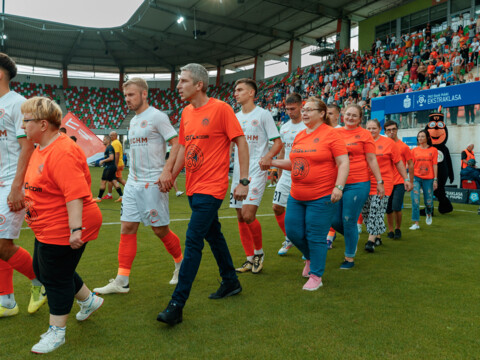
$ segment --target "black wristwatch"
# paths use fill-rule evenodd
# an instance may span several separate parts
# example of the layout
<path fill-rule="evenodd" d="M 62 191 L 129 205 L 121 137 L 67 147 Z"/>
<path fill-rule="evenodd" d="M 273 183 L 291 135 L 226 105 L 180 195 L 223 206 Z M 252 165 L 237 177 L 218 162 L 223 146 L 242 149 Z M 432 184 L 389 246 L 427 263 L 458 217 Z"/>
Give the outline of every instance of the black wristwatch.
<path fill-rule="evenodd" d="M 248 186 L 250 182 L 251 181 L 246 178 L 243 178 L 239 180 L 239 183 L 245 186 Z"/>

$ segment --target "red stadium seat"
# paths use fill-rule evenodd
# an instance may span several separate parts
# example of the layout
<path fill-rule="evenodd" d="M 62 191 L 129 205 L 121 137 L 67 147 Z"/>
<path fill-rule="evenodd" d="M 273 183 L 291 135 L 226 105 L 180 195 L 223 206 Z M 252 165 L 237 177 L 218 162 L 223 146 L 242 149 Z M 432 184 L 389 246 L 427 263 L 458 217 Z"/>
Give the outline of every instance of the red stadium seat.
<path fill-rule="evenodd" d="M 477 187 L 475 181 L 467 180 L 462 180 L 462 188 L 467 189 L 477 189 Z"/>

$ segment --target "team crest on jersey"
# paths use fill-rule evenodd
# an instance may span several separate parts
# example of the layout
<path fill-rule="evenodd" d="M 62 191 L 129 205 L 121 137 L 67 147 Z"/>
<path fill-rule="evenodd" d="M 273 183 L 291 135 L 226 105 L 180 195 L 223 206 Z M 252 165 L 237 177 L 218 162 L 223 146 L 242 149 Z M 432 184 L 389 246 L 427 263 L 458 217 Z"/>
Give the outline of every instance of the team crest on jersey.
<path fill-rule="evenodd" d="M 356 136 L 355 134 L 355 139 L 360 139 L 361 137 L 361 136 L 357 134 Z"/>
<path fill-rule="evenodd" d="M 6 221 L 6 217 L 4 215 L 0 214 L 0 226 L 4 225 Z"/>
<path fill-rule="evenodd" d="M 158 216 L 158 214 L 157 210 L 153 209 L 151 210 L 150 211 L 150 217 L 153 218 Z"/>
<path fill-rule="evenodd" d="M 208 118 L 204 118 L 202 121 L 202 126 L 207 127 L 209 124 L 209 120 Z"/>
<path fill-rule="evenodd" d="M 251 191 L 252 195 L 253 195 L 255 196 L 259 194 L 259 192 L 258 188 L 253 188 Z"/>
<path fill-rule="evenodd" d="M 148 121 L 147 120 L 143 120 L 142 122 L 141 120 L 140 127 L 142 128 L 146 128 L 148 124 Z"/>
<path fill-rule="evenodd" d="M 0 109 L 0 119 L 4 116 L 5 112 L 5 109 Z"/>
<path fill-rule="evenodd" d="M 379 145 L 378 148 L 379 150 L 383 150 L 383 146 L 381 145 Z"/>
<path fill-rule="evenodd" d="M 313 143 L 318 143 L 319 142 L 319 138 L 315 138 L 313 141 Z"/>
<path fill-rule="evenodd" d="M 259 125 L 259 121 L 256 119 L 255 118 L 252 122 L 252 126 L 256 127 L 257 126 Z"/>
<path fill-rule="evenodd" d="M 306 159 L 304 158 L 296 158 L 294 161 L 292 168 L 292 177 L 293 177 L 298 180 L 302 180 L 303 179 L 308 175 L 309 171 L 309 165 Z"/>
<path fill-rule="evenodd" d="M 43 171 L 44 165 L 42 164 L 40 165 L 39 165 L 37 170 L 40 175 Z"/>
<path fill-rule="evenodd" d="M 187 148 L 186 163 L 185 165 L 189 172 L 195 172 L 199 170 L 203 164 L 204 158 L 203 152 L 201 150 L 197 145 L 193 144 L 192 144 Z"/>
<path fill-rule="evenodd" d="M 27 197 L 25 197 L 25 209 L 26 213 L 25 218 L 26 222 L 29 223 L 36 221 L 38 219 L 38 215 L 36 211 L 33 206 L 33 203 L 31 199 Z"/>

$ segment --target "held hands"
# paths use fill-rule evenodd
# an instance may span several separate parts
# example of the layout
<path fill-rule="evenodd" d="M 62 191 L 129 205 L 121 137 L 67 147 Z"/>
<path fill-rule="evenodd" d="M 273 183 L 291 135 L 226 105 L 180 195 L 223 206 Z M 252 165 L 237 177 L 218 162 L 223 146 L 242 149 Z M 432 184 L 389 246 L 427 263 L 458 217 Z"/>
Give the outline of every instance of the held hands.
<path fill-rule="evenodd" d="M 24 198 L 24 194 L 22 190 L 12 190 L 9 194 L 7 198 L 7 203 L 11 211 L 16 212 L 22 210 L 25 206 Z"/>
<path fill-rule="evenodd" d="M 272 159 L 267 157 L 262 157 L 259 162 L 260 168 L 264 171 L 270 169 L 272 163 Z"/>
<path fill-rule="evenodd" d="M 238 184 L 234 190 L 234 199 L 238 201 L 242 201 L 246 199 L 248 194 L 248 184 L 247 186 L 241 185 L 243 184 Z"/>
<path fill-rule="evenodd" d="M 335 187 L 332 192 L 331 197 L 331 201 L 332 203 L 336 203 L 336 202 L 340 201 L 343 195 L 343 191 Z"/>
<path fill-rule="evenodd" d="M 377 195 L 381 198 L 383 198 L 385 195 L 385 191 L 384 184 L 377 184 Z"/>
<path fill-rule="evenodd" d="M 160 176 L 159 178 L 154 184 L 158 185 L 160 191 L 166 193 L 168 193 L 171 189 L 173 187 L 174 181 L 172 174 L 170 171 L 163 171 Z"/>
<path fill-rule="evenodd" d="M 413 189 L 413 185 L 410 181 L 406 181 L 404 184 L 405 191 L 409 192 Z"/>
<path fill-rule="evenodd" d="M 83 246 L 84 242 L 81 239 L 82 235 L 82 231 L 81 230 L 77 230 L 71 234 L 69 241 L 72 249 L 78 249 Z"/>

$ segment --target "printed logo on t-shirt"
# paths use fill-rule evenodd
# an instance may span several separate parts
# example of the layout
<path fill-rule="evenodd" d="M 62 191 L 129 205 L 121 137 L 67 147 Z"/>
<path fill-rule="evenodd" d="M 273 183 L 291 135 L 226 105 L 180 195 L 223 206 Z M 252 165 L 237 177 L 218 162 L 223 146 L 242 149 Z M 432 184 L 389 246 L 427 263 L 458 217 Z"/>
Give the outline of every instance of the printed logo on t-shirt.
<path fill-rule="evenodd" d="M 30 224 L 38 219 L 38 215 L 36 211 L 33 206 L 33 202 L 29 197 L 25 197 L 25 209 L 26 213 L 25 214 L 25 218 L 26 222 Z"/>
<path fill-rule="evenodd" d="M 203 164 L 204 158 L 204 157 L 203 153 L 199 147 L 194 144 L 190 144 L 187 149 L 186 160 L 186 166 L 187 170 L 191 172 L 195 172 L 199 170 Z"/>
<path fill-rule="evenodd" d="M 42 165 L 39 165 L 37 170 L 40 175 L 43 171 L 44 165 L 45 164 L 40 164 Z"/>
<path fill-rule="evenodd" d="M 252 126 L 256 127 L 257 126 L 259 125 L 259 121 L 256 119 L 255 118 L 252 122 Z"/>
<path fill-rule="evenodd" d="M 383 146 L 381 145 L 379 145 L 378 148 L 379 150 L 383 150 Z"/>
<path fill-rule="evenodd" d="M 0 214 L 0 226 L 4 225 L 6 221 L 6 217 L 2 214 Z"/>
<path fill-rule="evenodd" d="M 148 121 L 147 120 L 143 120 L 140 124 L 141 129 L 142 128 L 146 128 L 148 124 Z"/>
<path fill-rule="evenodd" d="M 295 179 L 300 180 L 304 179 L 308 174 L 309 172 L 309 166 L 308 161 L 304 158 L 295 158 L 292 168 L 292 172 L 291 174 Z"/>
<path fill-rule="evenodd" d="M 357 135 L 359 134 L 355 135 L 355 139 L 360 139 L 361 137 L 361 135 Z"/>
<path fill-rule="evenodd" d="M 5 109 L 0 109 L 0 119 L 4 117 L 3 116 L 5 115 Z"/>
<path fill-rule="evenodd" d="M 209 124 L 209 120 L 208 118 L 204 118 L 202 121 L 202 126 L 207 127 Z"/>
<path fill-rule="evenodd" d="M 318 143 L 319 142 L 319 138 L 315 138 L 313 141 L 313 143 Z"/>

